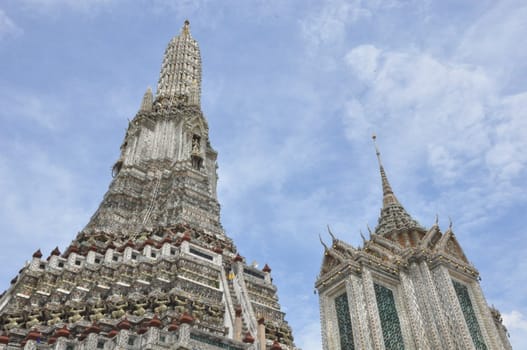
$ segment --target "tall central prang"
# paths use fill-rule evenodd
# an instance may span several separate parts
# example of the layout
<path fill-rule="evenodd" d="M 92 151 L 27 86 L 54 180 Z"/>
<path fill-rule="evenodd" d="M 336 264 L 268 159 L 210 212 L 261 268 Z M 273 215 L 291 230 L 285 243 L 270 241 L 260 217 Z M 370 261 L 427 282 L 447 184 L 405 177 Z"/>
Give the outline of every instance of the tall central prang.
<path fill-rule="evenodd" d="M 114 180 L 102 203 L 83 232 L 91 233 L 98 230 L 122 236 L 138 234 L 143 230 L 150 230 L 158 226 L 168 226 L 184 222 L 201 229 L 208 235 L 219 235 L 223 238 L 224 233 L 220 225 L 219 210 L 216 193 L 216 164 L 217 152 L 211 147 L 208 135 L 208 126 L 200 106 L 201 72 L 201 60 L 198 44 L 191 36 L 188 20 L 184 26 L 180 35 L 172 39 L 166 49 L 162 65 L 155 100 L 150 88 L 145 94 L 138 113 L 130 123 L 121 150 L 120 158 L 113 167 Z"/>
<path fill-rule="evenodd" d="M 291 350 L 295 348 L 290 328 L 284 318 L 267 263 L 262 270 L 247 264 L 221 226 L 219 205 L 216 193 L 217 152 L 210 145 L 207 122 L 200 108 L 201 80 L 201 59 L 198 45 L 191 35 L 187 20 L 180 34 L 171 40 L 164 56 L 155 97 L 149 88 L 144 96 L 138 112 L 128 126 L 119 157 L 113 168 L 113 180 L 99 207 L 87 225 L 62 253 L 57 247 L 45 260 L 38 249 L 0 299 L 0 350 L 9 349 L 170 349 Z"/>

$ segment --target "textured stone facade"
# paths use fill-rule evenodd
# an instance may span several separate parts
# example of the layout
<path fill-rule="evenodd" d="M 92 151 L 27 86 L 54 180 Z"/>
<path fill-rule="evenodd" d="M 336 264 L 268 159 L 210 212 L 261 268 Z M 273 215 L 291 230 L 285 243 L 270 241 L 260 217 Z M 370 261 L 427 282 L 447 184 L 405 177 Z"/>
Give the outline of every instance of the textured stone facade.
<path fill-rule="evenodd" d="M 191 36 L 189 23 L 185 22 L 181 34 L 170 41 L 163 60 L 156 97 L 148 88 L 137 114 L 129 124 L 119 158 L 113 168 L 113 180 L 99 207 L 87 225 L 76 237 L 62 254 L 57 247 L 45 260 L 39 249 L 0 298 L 0 349 L 199 349 L 262 350 L 295 349 L 291 330 L 278 303 L 277 290 L 270 277 L 271 269 L 267 265 L 261 270 L 247 264 L 221 226 L 219 205 L 216 194 L 216 153 L 209 140 L 207 122 L 200 108 L 201 60 L 197 43 Z"/>
<path fill-rule="evenodd" d="M 321 271 L 315 285 L 319 294 L 323 344 L 323 350 L 380 349 L 434 349 L 485 350 L 512 349 L 498 311 L 489 307 L 480 288 L 478 271 L 468 261 L 455 236 L 451 226 L 443 234 L 437 224 L 426 230 L 412 218 L 396 198 L 388 181 L 377 150 L 383 189 L 383 206 L 375 232 L 370 232 L 369 240 L 363 237 L 364 247 L 355 248 L 338 239 L 330 231 L 333 241 L 331 247 L 324 245 L 324 256 Z M 343 309 L 340 296 L 346 292 L 348 307 Z M 348 318 L 351 324 L 345 324 Z"/>

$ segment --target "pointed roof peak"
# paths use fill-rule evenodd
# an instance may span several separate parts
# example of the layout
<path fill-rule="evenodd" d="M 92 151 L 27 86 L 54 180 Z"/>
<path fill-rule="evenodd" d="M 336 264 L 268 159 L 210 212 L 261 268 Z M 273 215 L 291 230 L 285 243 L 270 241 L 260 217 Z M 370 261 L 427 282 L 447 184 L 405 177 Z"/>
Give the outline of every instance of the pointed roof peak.
<path fill-rule="evenodd" d="M 375 234 L 382 235 L 386 235 L 391 232 L 406 229 L 416 228 L 423 229 L 420 224 L 409 215 L 394 194 L 385 172 L 380 155 L 380 152 L 376 143 L 376 135 L 372 136 L 379 165 L 383 191 L 383 205 L 376 229 L 375 230 Z"/>
<path fill-rule="evenodd" d="M 380 170 L 383 192 L 383 208 L 387 207 L 394 204 L 400 204 L 394 194 L 390 184 L 383 166 L 379 149 L 376 142 L 376 135 L 373 133 L 372 137 Z"/>

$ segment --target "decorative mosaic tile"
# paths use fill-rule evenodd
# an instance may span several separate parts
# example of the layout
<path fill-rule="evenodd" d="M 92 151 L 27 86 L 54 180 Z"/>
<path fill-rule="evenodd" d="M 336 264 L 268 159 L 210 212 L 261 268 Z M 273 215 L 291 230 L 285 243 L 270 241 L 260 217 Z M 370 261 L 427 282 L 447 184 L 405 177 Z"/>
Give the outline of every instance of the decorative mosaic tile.
<path fill-rule="evenodd" d="M 381 285 L 375 283 L 374 286 L 382 330 L 386 350 L 404 350 L 404 343 L 401 330 L 400 323 L 395 304 L 393 293 L 391 290 Z"/>
<path fill-rule="evenodd" d="M 463 314 L 476 349 L 479 350 L 487 350 L 487 347 L 485 343 L 477 320 L 472 304 L 468 291 L 467 287 L 463 284 L 454 280 L 452 280 Z"/>
<path fill-rule="evenodd" d="M 348 304 L 347 293 L 344 293 L 335 298 L 335 305 L 337 317 L 340 339 L 340 346 L 341 350 L 355 350 L 352 330 L 352 325 L 350 315 L 349 305 Z"/>

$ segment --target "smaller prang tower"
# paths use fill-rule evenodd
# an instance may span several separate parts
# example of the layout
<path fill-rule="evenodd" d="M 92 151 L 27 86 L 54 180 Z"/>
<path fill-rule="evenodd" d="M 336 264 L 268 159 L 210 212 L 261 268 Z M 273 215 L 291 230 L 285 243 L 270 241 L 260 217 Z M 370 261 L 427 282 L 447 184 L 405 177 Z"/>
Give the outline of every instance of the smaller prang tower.
<path fill-rule="evenodd" d="M 156 97 L 148 88 L 137 113 L 128 126 L 118 159 L 113 167 L 113 179 L 99 207 L 86 226 L 62 253 L 57 248 L 45 259 L 39 249 L 12 281 L 9 289 L 0 296 L 0 350 L 26 349 L 83 350 L 103 349 L 108 350 L 141 349 L 164 350 L 295 350 L 292 332 L 281 309 L 269 266 L 248 265 L 220 224 L 220 208 L 216 193 L 217 152 L 211 146 L 207 121 L 200 107 L 201 81 L 201 59 L 198 44 L 191 36 L 189 22 L 185 21 L 181 33 L 169 42 L 162 63 Z"/>
<path fill-rule="evenodd" d="M 333 241 L 330 248 L 324 244 L 324 256 L 320 273 L 315 285 L 319 295 L 323 345 L 324 350 L 382 349 L 395 350 L 409 349 L 422 350 L 430 349 L 469 350 L 510 350 L 511 346 L 499 312 L 487 304 L 479 283 L 479 273 L 467 259 L 452 230 L 452 225 L 442 234 L 437 222 L 427 230 L 410 216 L 395 196 L 389 183 L 376 145 L 383 190 L 383 204 L 377 226 L 368 239 L 361 235 L 365 244 L 360 248 L 356 248 L 336 238 L 330 231 Z"/>

